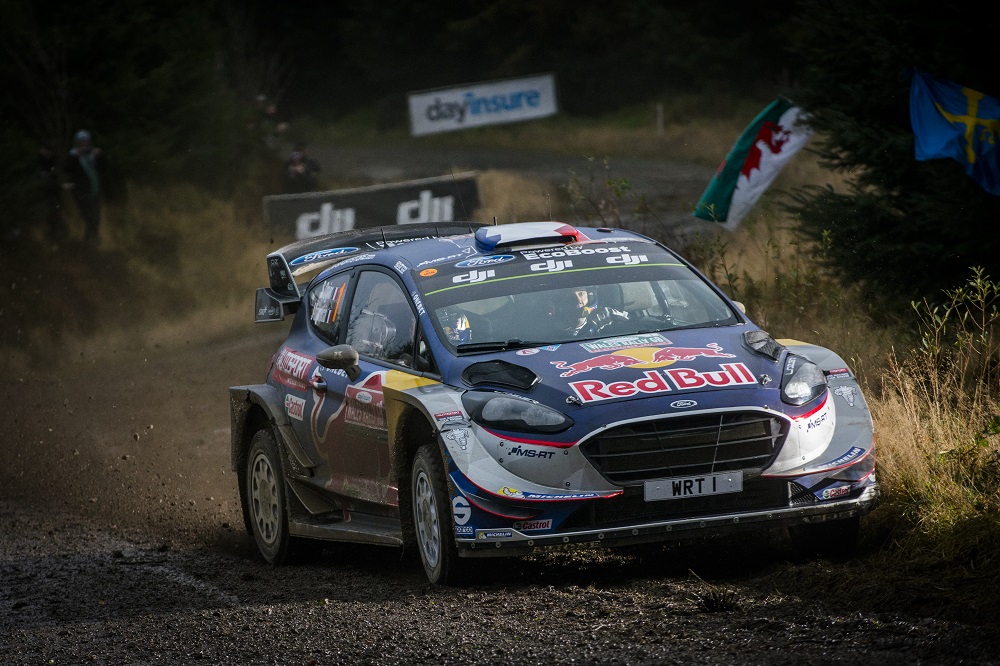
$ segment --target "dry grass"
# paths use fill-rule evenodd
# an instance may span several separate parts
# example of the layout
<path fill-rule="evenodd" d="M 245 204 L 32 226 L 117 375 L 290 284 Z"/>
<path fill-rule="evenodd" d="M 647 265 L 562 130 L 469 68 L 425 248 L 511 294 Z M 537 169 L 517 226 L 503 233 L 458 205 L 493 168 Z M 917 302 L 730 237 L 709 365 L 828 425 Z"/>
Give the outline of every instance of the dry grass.
<path fill-rule="evenodd" d="M 491 221 L 495 219 L 503 223 L 534 221 L 552 219 L 552 210 L 562 208 L 561 200 L 565 195 L 549 182 L 531 180 L 514 173 L 500 170 L 488 170 L 479 173 L 478 180 L 479 193 L 482 204 L 472 218 L 484 221 Z"/>

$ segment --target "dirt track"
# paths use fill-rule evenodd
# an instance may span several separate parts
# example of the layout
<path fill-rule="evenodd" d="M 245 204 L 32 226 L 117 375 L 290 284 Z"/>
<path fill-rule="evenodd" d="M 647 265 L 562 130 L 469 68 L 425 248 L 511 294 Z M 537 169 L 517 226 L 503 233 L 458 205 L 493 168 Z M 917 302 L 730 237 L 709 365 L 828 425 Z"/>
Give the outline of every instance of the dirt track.
<path fill-rule="evenodd" d="M 0 664 L 254 664 L 459 663 L 466 664 L 811 663 L 1000 663 L 997 627 L 943 620 L 931 594 L 897 595 L 876 587 L 858 587 L 851 574 L 872 565 L 871 552 L 850 563 L 794 563 L 781 536 L 719 540 L 639 553 L 592 550 L 548 553 L 522 560 L 485 560 L 479 584 L 462 589 L 428 587 L 418 561 L 391 550 L 351 546 L 329 547 L 319 565 L 273 569 L 256 559 L 243 529 L 235 480 L 229 465 L 228 385 L 261 382 L 284 324 L 235 329 L 220 338 L 196 337 L 162 347 L 109 349 L 31 368 L 6 366 L 0 388 L 3 463 L 0 478 Z M 898 601 L 925 599 L 919 606 Z"/>

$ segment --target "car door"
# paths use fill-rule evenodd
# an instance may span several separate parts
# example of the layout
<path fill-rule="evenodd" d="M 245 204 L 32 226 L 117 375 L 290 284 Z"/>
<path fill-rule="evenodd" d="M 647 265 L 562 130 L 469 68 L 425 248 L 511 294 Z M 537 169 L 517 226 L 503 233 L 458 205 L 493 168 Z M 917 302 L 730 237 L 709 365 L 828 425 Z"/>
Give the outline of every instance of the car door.
<path fill-rule="evenodd" d="M 360 500 L 384 505 L 396 503 L 383 387 L 388 373 L 409 370 L 414 364 L 416 317 L 405 291 L 390 273 L 376 270 L 361 270 L 357 278 L 346 324 L 345 342 L 358 350 L 361 375 L 344 388 L 341 410 L 329 429 L 317 432 L 317 444 L 321 453 L 329 462 L 343 494 Z M 327 375 L 335 371 L 322 370 Z"/>
<path fill-rule="evenodd" d="M 344 474 L 340 460 L 329 460 L 325 450 L 324 441 L 337 437 L 342 428 L 341 419 L 349 380 L 345 371 L 324 369 L 315 360 L 317 355 L 325 349 L 342 341 L 347 319 L 346 309 L 351 273 L 347 271 L 329 277 L 311 286 L 307 296 L 308 308 L 308 323 L 306 328 L 292 333 L 276 359 L 274 377 L 280 390 L 284 393 L 284 406 L 297 441 L 310 459 L 319 464 L 315 478 L 324 488 L 338 494 L 344 493 Z"/>

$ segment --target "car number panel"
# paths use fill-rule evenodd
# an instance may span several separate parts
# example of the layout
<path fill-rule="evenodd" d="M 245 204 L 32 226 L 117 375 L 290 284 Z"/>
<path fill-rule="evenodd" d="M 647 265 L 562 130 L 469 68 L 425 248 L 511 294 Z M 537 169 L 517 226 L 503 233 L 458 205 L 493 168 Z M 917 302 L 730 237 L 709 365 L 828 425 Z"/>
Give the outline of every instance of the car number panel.
<path fill-rule="evenodd" d="M 743 488 L 743 475 L 740 470 L 713 474 L 651 480 L 644 482 L 644 499 L 648 502 L 742 492 Z"/>

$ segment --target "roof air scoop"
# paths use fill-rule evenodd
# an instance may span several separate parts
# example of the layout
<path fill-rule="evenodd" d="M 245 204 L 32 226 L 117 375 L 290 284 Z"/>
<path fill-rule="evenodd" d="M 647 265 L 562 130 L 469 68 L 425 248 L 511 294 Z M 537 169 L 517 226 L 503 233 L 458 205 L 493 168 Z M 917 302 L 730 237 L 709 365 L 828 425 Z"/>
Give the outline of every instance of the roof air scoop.
<path fill-rule="evenodd" d="M 571 225 L 560 222 L 535 222 L 481 227 L 476 230 L 475 237 L 477 249 L 481 252 L 487 253 L 520 246 L 568 244 L 588 239 L 580 231 Z"/>

